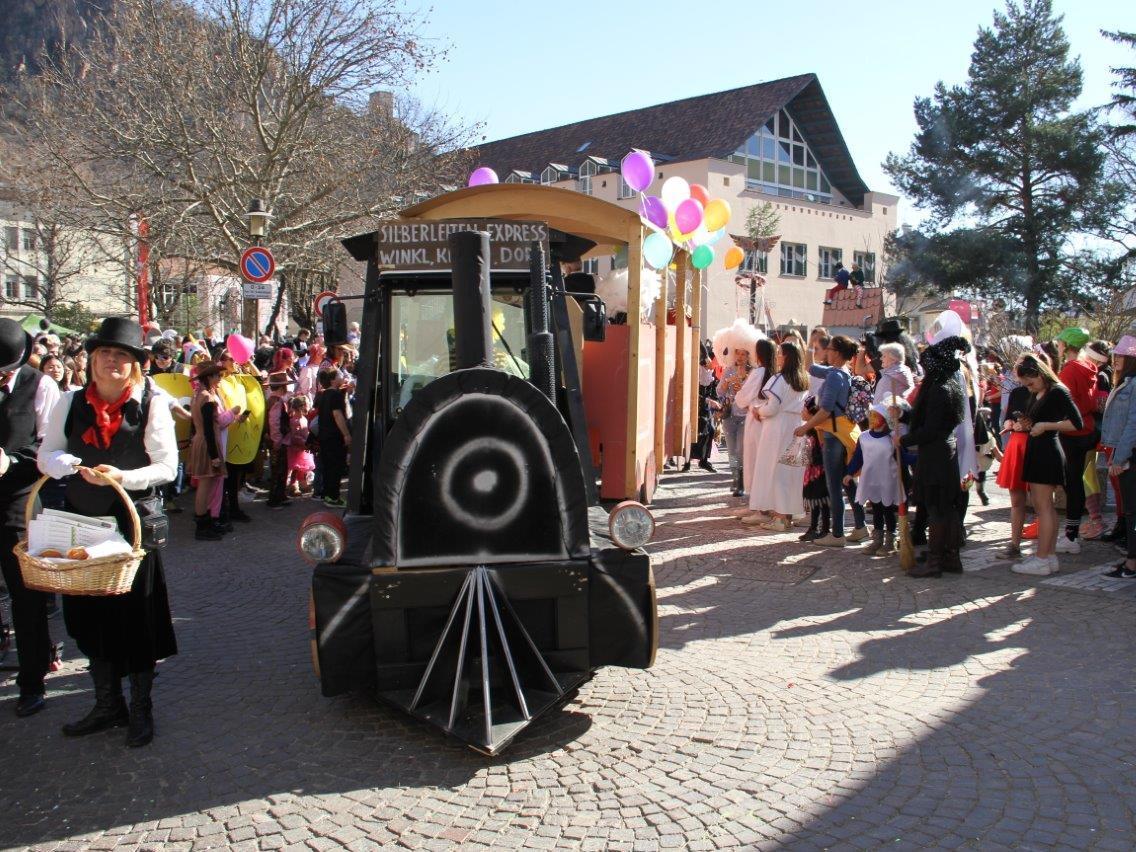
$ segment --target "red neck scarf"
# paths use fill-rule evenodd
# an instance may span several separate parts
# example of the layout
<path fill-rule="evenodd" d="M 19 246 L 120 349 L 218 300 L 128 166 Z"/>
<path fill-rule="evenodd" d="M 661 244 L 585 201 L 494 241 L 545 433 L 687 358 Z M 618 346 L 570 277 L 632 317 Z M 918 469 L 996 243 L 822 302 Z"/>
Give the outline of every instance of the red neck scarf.
<path fill-rule="evenodd" d="M 128 385 L 121 396 L 113 402 L 109 402 L 100 397 L 93 383 L 88 385 L 85 391 L 85 398 L 95 414 L 95 423 L 82 434 L 82 440 L 87 444 L 98 448 L 107 449 L 121 425 L 123 417 L 122 408 L 131 397 L 132 387 Z"/>

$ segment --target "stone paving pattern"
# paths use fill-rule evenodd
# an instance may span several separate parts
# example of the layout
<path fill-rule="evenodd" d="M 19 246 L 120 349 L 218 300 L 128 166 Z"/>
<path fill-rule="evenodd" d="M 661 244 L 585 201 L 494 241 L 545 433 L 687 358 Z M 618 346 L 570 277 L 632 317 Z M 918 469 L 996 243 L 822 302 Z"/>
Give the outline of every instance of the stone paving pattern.
<path fill-rule="evenodd" d="M 663 645 L 651 671 L 603 669 L 560 710 L 540 719 L 500 758 L 486 758 L 364 697 L 322 698 L 310 667 L 306 619 L 309 574 L 293 551 L 294 529 L 315 504 L 301 503 L 276 514 L 253 504 L 257 520 L 221 544 L 192 542 L 189 515 L 177 516 L 167 565 L 181 653 L 162 665 L 155 689 L 158 735 L 151 748 L 127 750 L 120 730 L 79 740 L 63 739 L 58 726 L 86 712 L 92 693 L 81 659 L 72 658 L 49 680 L 49 709 L 27 720 L 16 720 L 7 701 L 0 705 L 0 846 L 45 849 L 364 849 L 534 848 L 615 849 L 816 848 L 1133 849 L 1136 845 L 1136 644 L 1136 606 L 1130 586 L 1111 591 L 1052 585 L 1115 557 L 1108 545 L 1091 544 L 1050 581 L 1019 577 L 991 557 L 1007 533 L 1005 500 L 974 510 L 967 574 L 935 580 L 908 580 L 893 561 L 803 547 L 794 536 L 756 533 L 726 517 L 725 476 L 671 474 L 659 496 L 655 557 Z"/>

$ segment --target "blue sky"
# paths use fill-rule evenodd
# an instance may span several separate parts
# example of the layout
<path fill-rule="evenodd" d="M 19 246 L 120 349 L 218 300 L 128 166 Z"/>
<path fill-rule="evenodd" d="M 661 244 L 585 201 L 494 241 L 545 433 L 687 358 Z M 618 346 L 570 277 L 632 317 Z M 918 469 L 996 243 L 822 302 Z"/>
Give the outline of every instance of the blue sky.
<path fill-rule="evenodd" d="M 904 0 L 801 0 L 785 4 L 607 0 L 581 0 L 571 3 L 442 0 L 434 8 L 425 34 L 450 48 L 446 62 L 419 80 L 413 95 L 468 123 L 482 123 L 484 138 L 491 140 L 592 117 L 808 72 L 817 73 L 861 174 L 871 188 L 894 192 L 880 165 L 889 151 L 907 151 L 914 133 L 913 98 L 930 94 L 936 81 L 963 82 L 978 26 L 991 24 L 993 9 L 1003 7 L 988 0 L 952 0 L 946 3 Z M 1063 14 L 1073 53 L 1081 58 L 1085 81 L 1084 104 L 1100 104 L 1110 98 L 1110 66 L 1136 63 L 1134 55 L 1100 36 L 1100 29 L 1136 31 L 1136 4 L 1128 0 L 1055 0 L 1055 9 Z M 903 205 L 900 221 L 915 221 L 919 214 Z"/>

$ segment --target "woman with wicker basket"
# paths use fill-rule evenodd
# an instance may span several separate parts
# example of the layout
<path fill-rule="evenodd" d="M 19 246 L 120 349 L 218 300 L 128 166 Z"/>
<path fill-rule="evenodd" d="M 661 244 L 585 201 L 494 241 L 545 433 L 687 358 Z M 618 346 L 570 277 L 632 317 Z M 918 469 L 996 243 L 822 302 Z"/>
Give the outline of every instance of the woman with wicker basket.
<path fill-rule="evenodd" d="M 66 393 L 52 413 L 38 456 L 40 471 L 53 478 L 66 479 L 66 509 L 87 516 L 114 516 L 125 539 L 134 536 L 138 512 L 124 502 L 116 484 L 135 502 L 154 495 L 154 488 L 175 478 L 179 457 L 170 406 L 152 398 L 160 392 L 141 374 L 146 357 L 141 326 L 125 318 L 107 318 L 84 346 L 90 354 L 90 382 L 84 390 Z M 145 550 L 128 593 L 100 596 L 64 594 L 63 605 L 66 628 L 88 660 L 95 689 L 95 706 L 82 720 L 62 726 L 64 735 L 81 736 L 129 724 L 126 745 L 133 747 L 148 745 L 154 734 L 151 693 L 156 661 L 177 653 L 160 552 Z M 130 677 L 131 699 L 128 709 L 122 691 L 122 676 Z"/>

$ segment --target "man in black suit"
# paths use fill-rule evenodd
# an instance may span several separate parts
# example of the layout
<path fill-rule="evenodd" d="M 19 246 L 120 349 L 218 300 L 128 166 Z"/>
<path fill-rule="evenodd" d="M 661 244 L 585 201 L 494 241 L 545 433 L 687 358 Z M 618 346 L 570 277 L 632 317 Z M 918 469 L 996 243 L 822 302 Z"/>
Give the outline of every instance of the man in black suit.
<path fill-rule="evenodd" d="M 51 665 L 52 647 L 47 619 L 48 594 L 25 588 L 13 548 L 24 533 L 24 516 L 27 497 L 40 475 L 35 461 L 39 445 L 46 431 L 48 419 L 60 396 L 58 385 L 50 377 L 27 365 L 33 346 L 33 339 L 13 320 L 0 317 L 0 525 L 0 567 L 10 594 L 12 618 L 18 653 L 19 672 L 17 676 L 19 695 L 15 708 L 16 716 L 25 717 L 37 713 L 45 707 L 45 677 Z"/>

